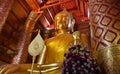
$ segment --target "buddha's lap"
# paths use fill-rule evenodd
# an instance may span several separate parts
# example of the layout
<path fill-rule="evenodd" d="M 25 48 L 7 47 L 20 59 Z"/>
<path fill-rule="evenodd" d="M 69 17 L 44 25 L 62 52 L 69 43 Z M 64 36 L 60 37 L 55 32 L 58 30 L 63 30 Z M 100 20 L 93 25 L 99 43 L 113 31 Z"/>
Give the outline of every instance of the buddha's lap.
<path fill-rule="evenodd" d="M 49 72 L 41 73 L 42 74 L 62 74 L 62 73 L 61 69 L 56 69 L 58 70 L 54 70 Z M 14 74 L 30 74 L 30 72 L 17 72 Z M 32 74 L 41 74 L 36 72 L 35 72 Z"/>

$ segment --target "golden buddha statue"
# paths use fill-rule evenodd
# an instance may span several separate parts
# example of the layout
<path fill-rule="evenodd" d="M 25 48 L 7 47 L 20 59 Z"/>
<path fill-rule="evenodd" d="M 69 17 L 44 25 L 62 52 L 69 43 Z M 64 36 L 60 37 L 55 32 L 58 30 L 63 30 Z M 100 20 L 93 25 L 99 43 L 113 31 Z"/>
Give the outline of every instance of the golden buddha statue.
<path fill-rule="evenodd" d="M 73 32 L 73 29 L 75 21 L 73 18 L 73 16 L 66 10 L 64 10 L 62 11 L 55 16 L 55 26 L 56 34 L 57 34 L 56 36 L 49 39 L 45 42 L 46 46 L 46 49 L 44 49 L 44 53 L 40 54 L 40 57 L 37 59 L 39 59 L 37 63 L 37 64 L 34 65 L 34 68 L 33 73 L 36 74 L 41 74 L 39 73 L 46 74 L 54 74 L 58 73 L 61 74 L 61 71 L 62 63 L 64 59 L 64 53 L 68 52 L 68 51 L 70 44 L 73 44 L 74 43 L 74 39 L 72 34 L 69 33 Z M 32 64 L 20 64 L 16 65 L 10 64 L 4 67 L 0 67 L 0 74 L 8 74 L 16 72 L 19 74 L 28 74 L 31 72 L 27 69 L 30 69 L 31 65 Z"/>
<path fill-rule="evenodd" d="M 31 71 L 33 71 L 33 74 L 61 74 L 62 72 L 62 67 L 63 61 L 65 57 L 64 56 L 65 53 L 69 51 L 68 50 L 71 44 L 76 44 L 78 40 L 82 42 L 81 43 L 85 41 L 79 39 L 84 39 L 84 35 L 82 38 L 82 36 L 79 32 L 74 32 L 74 26 L 75 22 L 74 18 L 73 17 L 67 10 L 64 10 L 62 11 L 55 16 L 55 26 L 56 36 L 48 39 L 45 42 L 45 46 L 47 46 L 43 49 L 42 54 L 41 53 L 37 59 L 37 64 L 34 64 L 34 70 L 31 70 L 31 68 L 32 64 L 12 64 L 4 65 L 0 67 L 0 74 L 9 74 L 13 73 L 18 74 L 30 74 Z M 73 32 L 75 33 L 71 34 L 69 33 L 72 33 Z"/>
<path fill-rule="evenodd" d="M 64 53 L 65 53 L 67 52 L 69 47 L 72 42 L 73 44 L 73 40 L 74 40 L 72 35 L 69 33 L 73 30 L 70 29 L 74 24 L 75 23 L 73 18 L 71 14 L 65 10 L 61 11 L 63 12 L 58 13 L 55 17 L 55 28 L 57 36 L 51 38 L 46 41 L 46 46 L 47 50 L 46 59 L 44 62 L 46 64 L 48 64 L 58 62 L 62 62 L 64 58 Z"/>

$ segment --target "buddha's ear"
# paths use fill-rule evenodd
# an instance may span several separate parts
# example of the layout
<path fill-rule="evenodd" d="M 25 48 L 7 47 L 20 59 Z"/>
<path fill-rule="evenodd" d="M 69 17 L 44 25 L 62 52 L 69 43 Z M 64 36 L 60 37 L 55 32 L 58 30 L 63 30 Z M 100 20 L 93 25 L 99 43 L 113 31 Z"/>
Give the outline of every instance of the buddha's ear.
<path fill-rule="evenodd" d="M 72 25 L 76 24 L 75 23 L 75 19 L 72 19 Z"/>
<path fill-rule="evenodd" d="M 75 19 L 72 19 L 71 24 L 72 24 L 71 31 L 72 32 L 74 32 L 74 29 Z"/>

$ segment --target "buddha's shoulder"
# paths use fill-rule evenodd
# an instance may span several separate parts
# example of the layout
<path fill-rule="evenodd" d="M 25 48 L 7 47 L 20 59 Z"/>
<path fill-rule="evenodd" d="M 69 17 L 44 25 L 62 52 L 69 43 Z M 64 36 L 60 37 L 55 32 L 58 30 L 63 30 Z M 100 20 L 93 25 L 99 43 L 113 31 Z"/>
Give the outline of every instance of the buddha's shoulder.
<path fill-rule="evenodd" d="M 64 34 L 60 34 L 56 36 L 49 39 L 47 40 L 52 40 L 56 39 L 60 40 L 58 39 L 69 38 L 73 38 L 72 34 L 66 33 Z"/>
<path fill-rule="evenodd" d="M 67 37 L 73 37 L 73 35 L 68 33 L 63 33 L 65 34 L 60 34 L 55 37 L 62 37 L 66 36 Z"/>
<path fill-rule="evenodd" d="M 61 34 L 54 37 L 50 38 L 45 42 L 47 43 L 51 42 L 64 41 L 73 41 L 74 38 L 73 38 L 72 34 L 66 33 L 65 34 Z"/>

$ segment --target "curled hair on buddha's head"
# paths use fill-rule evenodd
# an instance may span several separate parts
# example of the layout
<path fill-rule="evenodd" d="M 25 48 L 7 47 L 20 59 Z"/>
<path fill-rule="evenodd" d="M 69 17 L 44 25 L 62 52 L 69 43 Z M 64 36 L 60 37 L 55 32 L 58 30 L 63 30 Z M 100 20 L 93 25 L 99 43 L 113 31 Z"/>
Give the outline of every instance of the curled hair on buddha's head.
<path fill-rule="evenodd" d="M 69 32 L 74 32 L 74 29 L 75 19 L 74 19 L 72 14 L 65 9 L 64 10 L 56 14 L 55 19 L 55 26 L 59 24 L 57 23 L 58 17 L 59 19 L 65 17 L 67 18 L 65 18 L 66 20 L 64 21 L 68 22 L 64 25 L 63 23 L 62 26 L 65 26 L 61 28 L 64 29 L 68 29 Z M 62 22 L 64 22 L 63 20 Z M 62 16 L 62 17 L 61 18 L 61 16 Z M 56 30 L 56 27 L 55 28 Z"/>

